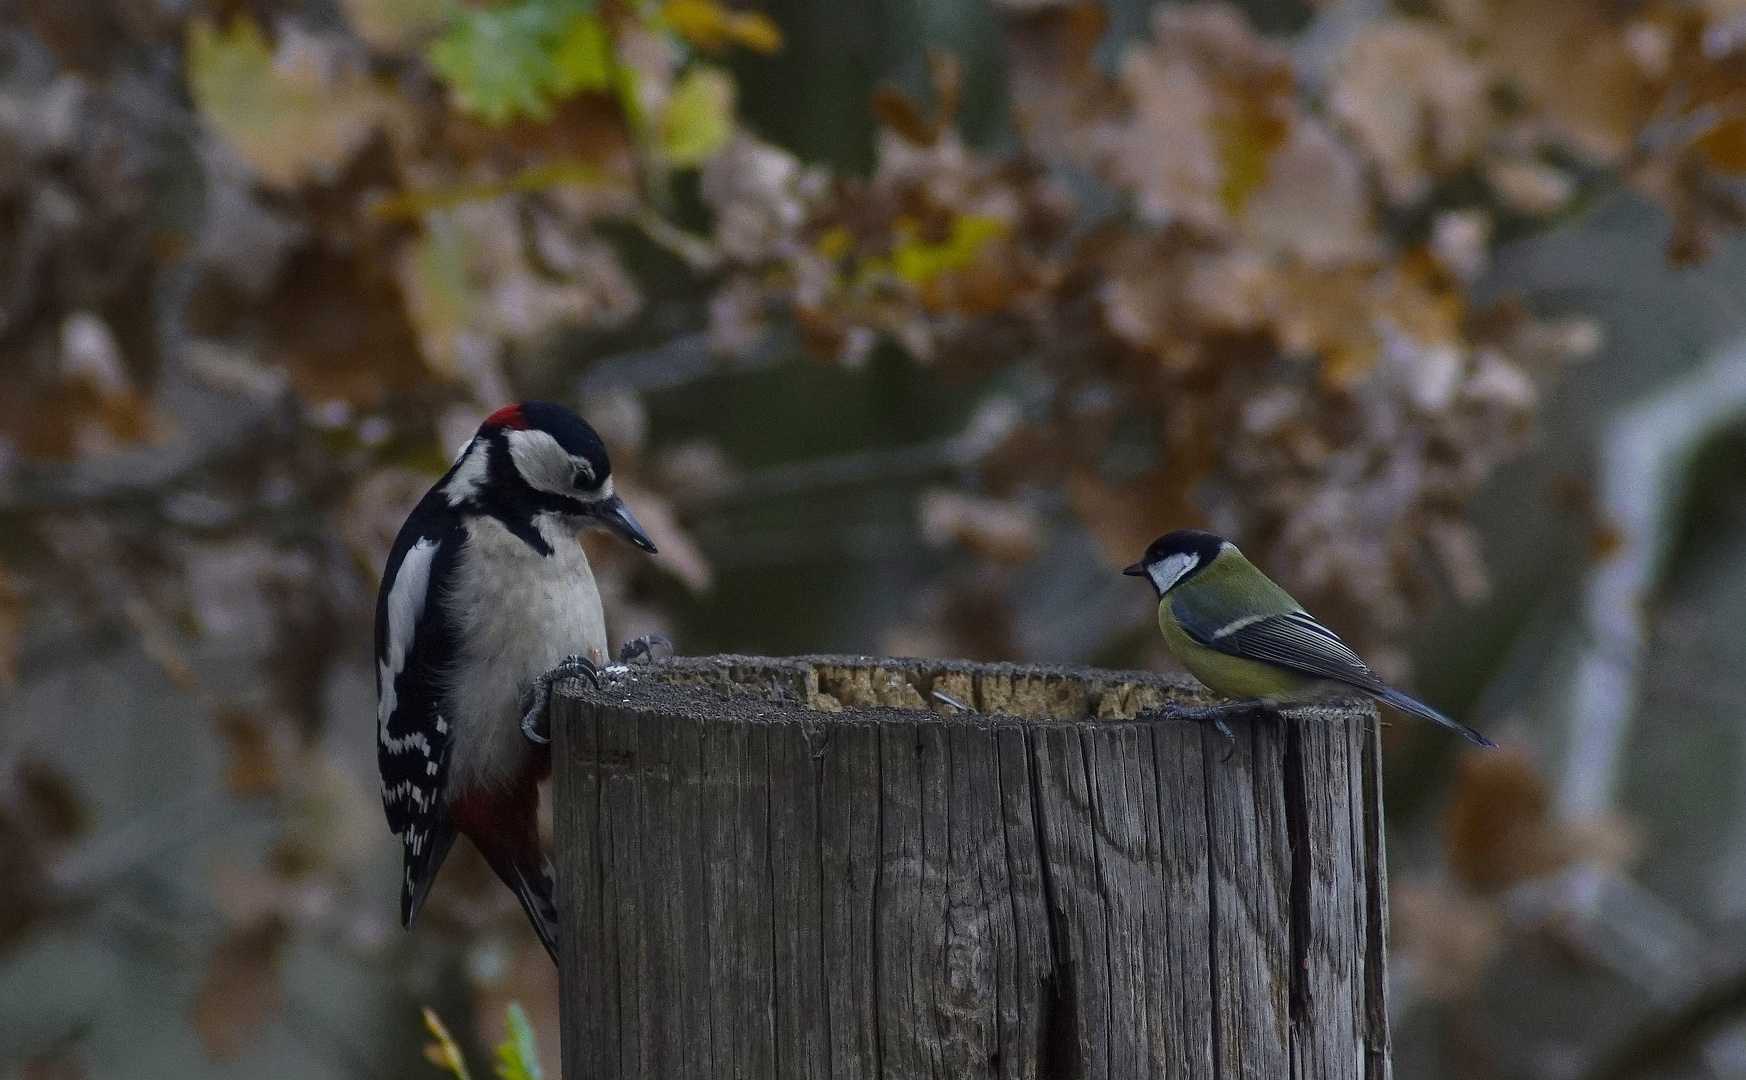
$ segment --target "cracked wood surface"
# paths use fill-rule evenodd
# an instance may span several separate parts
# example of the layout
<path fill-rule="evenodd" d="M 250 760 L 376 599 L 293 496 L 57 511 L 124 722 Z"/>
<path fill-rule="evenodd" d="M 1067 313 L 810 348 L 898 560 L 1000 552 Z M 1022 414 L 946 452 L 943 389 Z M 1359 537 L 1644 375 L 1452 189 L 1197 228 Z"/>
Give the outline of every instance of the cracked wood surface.
<path fill-rule="evenodd" d="M 1386 915 L 1375 711 L 1367 705 L 1328 706 L 1236 725 L 1234 746 L 1206 725 L 1134 715 L 1148 705 L 1201 702 L 1190 682 L 1133 672 L 855 657 L 758 658 L 719 656 L 615 669 L 598 690 L 572 682 L 554 700 L 554 785 L 565 1075 L 568 1080 L 923 1080 L 1127 1078 L 1384 1080 L 1388 1075 L 1383 942 Z"/>

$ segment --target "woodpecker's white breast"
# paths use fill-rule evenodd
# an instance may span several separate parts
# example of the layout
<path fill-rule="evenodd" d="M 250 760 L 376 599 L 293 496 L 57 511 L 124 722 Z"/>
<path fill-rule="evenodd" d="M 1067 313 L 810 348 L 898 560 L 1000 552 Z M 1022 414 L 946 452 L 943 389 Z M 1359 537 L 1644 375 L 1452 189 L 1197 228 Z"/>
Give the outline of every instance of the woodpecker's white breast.
<path fill-rule="evenodd" d="M 445 695 L 453 739 L 446 793 L 450 800 L 476 783 L 502 787 L 522 769 L 531 751 L 520 728 L 522 697 L 536 678 L 570 655 L 583 655 L 603 665 L 607 658 L 607 639 L 598 587 L 574 529 L 545 514 L 535 524 L 553 552 L 544 557 L 491 516 L 470 517 L 466 522 L 467 539 L 458 560 L 453 587 L 441 601 L 460 630 L 458 656 Z"/>

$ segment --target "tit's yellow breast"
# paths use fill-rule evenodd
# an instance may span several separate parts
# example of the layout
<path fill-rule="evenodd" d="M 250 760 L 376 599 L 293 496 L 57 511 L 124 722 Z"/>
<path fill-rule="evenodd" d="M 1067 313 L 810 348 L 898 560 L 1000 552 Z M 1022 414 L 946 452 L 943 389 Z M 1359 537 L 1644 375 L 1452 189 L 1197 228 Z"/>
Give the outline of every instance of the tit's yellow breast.
<path fill-rule="evenodd" d="M 1167 600 L 1159 605 L 1159 624 L 1167 646 L 1197 680 L 1220 695 L 1236 701 L 1259 700 L 1282 703 L 1303 700 L 1313 695 L 1314 680 L 1268 663 L 1236 657 L 1204 646 L 1192 639 L 1176 621 Z"/>

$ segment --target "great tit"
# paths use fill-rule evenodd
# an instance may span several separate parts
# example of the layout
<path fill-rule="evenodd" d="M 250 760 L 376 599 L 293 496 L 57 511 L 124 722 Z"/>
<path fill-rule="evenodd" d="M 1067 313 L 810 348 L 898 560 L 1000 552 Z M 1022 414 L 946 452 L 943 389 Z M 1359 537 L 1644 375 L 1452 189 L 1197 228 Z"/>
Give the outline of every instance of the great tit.
<path fill-rule="evenodd" d="M 1158 620 L 1168 648 L 1202 684 L 1237 704 L 1208 710 L 1195 718 L 1220 720 L 1231 713 L 1324 700 L 1355 690 L 1455 731 L 1482 746 L 1495 746 L 1487 737 L 1386 684 L 1342 641 L 1303 609 L 1289 594 L 1260 571 L 1229 541 L 1205 531 L 1186 529 L 1164 535 L 1151 544 L 1140 561 L 1124 569 L 1123 574 L 1147 577 L 1160 598 Z"/>

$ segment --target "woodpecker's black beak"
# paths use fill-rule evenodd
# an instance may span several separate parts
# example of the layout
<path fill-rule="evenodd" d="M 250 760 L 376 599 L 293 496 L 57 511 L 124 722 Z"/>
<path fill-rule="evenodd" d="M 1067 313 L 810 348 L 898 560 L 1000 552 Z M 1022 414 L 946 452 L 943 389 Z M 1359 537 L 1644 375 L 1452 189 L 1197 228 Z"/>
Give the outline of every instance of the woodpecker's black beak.
<path fill-rule="evenodd" d="M 1137 562 L 1128 566 L 1122 570 L 1123 575 L 1141 577 L 1148 576 L 1147 568 L 1143 562 Z"/>
<path fill-rule="evenodd" d="M 601 526 L 619 535 L 636 546 L 650 553 L 655 553 L 657 548 L 617 495 L 590 504 L 590 514 L 597 519 Z"/>

